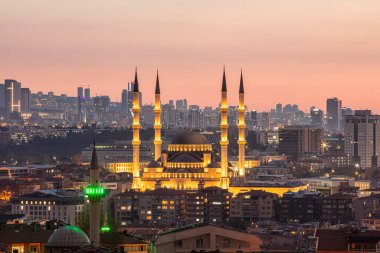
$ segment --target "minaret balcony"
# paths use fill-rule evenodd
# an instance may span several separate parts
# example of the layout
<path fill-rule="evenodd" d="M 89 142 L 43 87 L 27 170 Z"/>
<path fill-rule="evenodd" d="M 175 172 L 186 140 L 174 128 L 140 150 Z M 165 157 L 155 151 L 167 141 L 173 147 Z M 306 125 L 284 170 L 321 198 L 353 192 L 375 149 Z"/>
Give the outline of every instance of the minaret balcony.
<path fill-rule="evenodd" d="M 132 140 L 132 144 L 133 146 L 137 146 L 141 144 L 141 141 L 139 140 Z"/>

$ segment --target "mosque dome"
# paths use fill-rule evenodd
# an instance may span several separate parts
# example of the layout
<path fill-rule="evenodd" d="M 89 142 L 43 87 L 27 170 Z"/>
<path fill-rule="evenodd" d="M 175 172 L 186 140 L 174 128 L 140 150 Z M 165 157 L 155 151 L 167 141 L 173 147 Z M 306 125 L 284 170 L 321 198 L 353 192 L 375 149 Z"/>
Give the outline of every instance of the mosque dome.
<path fill-rule="evenodd" d="M 183 163 L 193 163 L 202 162 L 202 159 L 198 157 L 197 156 L 190 153 L 181 153 L 173 157 L 170 161 L 170 162 Z"/>
<path fill-rule="evenodd" d="M 69 225 L 65 225 L 67 226 L 61 227 L 53 233 L 50 237 L 46 246 L 55 247 L 81 247 L 90 246 L 90 241 L 86 234 L 79 228 L 75 226 Z"/>
<path fill-rule="evenodd" d="M 183 131 L 174 137 L 171 144 L 179 144 L 183 145 L 194 144 L 210 144 L 210 143 L 206 137 L 198 132 L 197 132 L 186 130 L 187 131 Z"/>

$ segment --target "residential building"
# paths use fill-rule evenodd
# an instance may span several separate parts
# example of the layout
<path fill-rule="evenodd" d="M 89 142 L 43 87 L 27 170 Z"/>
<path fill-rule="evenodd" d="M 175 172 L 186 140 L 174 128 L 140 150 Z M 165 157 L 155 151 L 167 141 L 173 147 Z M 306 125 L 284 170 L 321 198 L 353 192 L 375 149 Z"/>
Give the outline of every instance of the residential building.
<path fill-rule="evenodd" d="M 257 191 L 253 190 L 246 193 L 240 193 L 235 197 L 230 199 L 230 219 L 231 221 L 235 220 L 239 221 L 248 222 L 264 220 L 270 220 L 274 218 L 275 214 L 275 202 L 278 196 L 274 194 L 263 191 Z"/>
<path fill-rule="evenodd" d="M 281 198 L 280 213 L 280 220 L 285 221 L 290 220 L 294 220 L 304 222 L 318 221 L 321 216 L 321 201 L 322 195 L 318 192 L 312 192 L 300 191 L 298 192 L 290 192 L 284 193 L 282 200 Z"/>
<path fill-rule="evenodd" d="M 84 208 L 84 197 L 83 192 L 59 190 L 40 190 L 32 193 L 22 195 L 18 197 L 14 197 L 11 199 L 12 207 L 12 214 L 27 214 L 31 221 L 40 221 L 56 219 L 60 220 L 68 224 L 80 224 L 81 220 L 81 216 L 80 215 Z"/>
<path fill-rule="evenodd" d="M 240 252 L 245 253 L 259 251 L 261 246 L 263 243 L 261 239 L 256 235 L 214 224 L 198 224 L 196 225 L 192 225 L 171 230 L 159 234 L 154 244 L 157 249 L 157 252 L 174 253 L 191 252 L 192 250 L 204 252 L 214 252 L 233 253 Z"/>
<path fill-rule="evenodd" d="M 370 110 L 356 110 L 354 115 L 346 115 L 345 136 L 345 152 L 352 157 L 354 163 L 363 168 L 375 167 L 380 166 L 380 158 L 379 154 L 380 150 L 380 115 L 373 115 Z"/>

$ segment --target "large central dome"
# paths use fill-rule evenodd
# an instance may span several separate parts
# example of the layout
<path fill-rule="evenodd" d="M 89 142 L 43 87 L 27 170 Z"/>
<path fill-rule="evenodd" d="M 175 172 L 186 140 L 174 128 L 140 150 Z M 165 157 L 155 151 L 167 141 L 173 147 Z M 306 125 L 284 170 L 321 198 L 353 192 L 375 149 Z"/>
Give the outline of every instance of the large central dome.
<path fill-rule="evenodd" d="M 176 137 L 172 140 L 172 144 L 180 144 L 184 145 L 191 144 L 210 144 L 207 138 L 203 135 L 198 132 L 195 132 L 187 130 L 185 131 L 184 131 L 175 136 Z"/>

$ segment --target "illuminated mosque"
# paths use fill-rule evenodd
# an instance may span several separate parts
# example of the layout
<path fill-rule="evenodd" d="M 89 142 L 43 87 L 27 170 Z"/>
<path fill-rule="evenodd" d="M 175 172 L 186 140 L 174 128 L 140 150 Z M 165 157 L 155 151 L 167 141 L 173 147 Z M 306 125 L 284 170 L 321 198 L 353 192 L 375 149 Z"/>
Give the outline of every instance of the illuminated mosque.
<path fill-rule="evenodd" d="M 154 111 L 155 118 L 154 125 L 154 160 L 141 170 L 139 158 L 140 139 L 139 134 L 141 126 L 140 123 L 140 102 L 138 77 L 136 70 L 135 77 L 133 95 L 133 121 L 132 125 L 133 135 L 132 143 L 133 149 L 133 164 L 132 168 L 133 178 L 132 188 L 141 191 L 151 190 L 159 188 L 167 188 L 183 190 L 193 190 L 205 187 L 220 187 L 235 193 L 258 189 L 265 190 L 282 195 L 286 190 L 297 191 L 303 187 L 301 186 L 287 187 L 267 189 L 258 186 L 254 187 L 248 186 L 234 186 L 231 179 L 238 178 L 244 182 L 245 180 L 245 169 L 246 165 L 245 156 L 245 147 L 246 143 L 245 134 L 245 116 L 246 108 L 244 100 L 244 90 L 243 77 L 242 72 L 240 78 L 238 116 L 238 144 L 239 150 L 237 172 L 228 160 L 228 129 L 229 127 L 227 117 L 228 112 L 226 76 L 224 70 L 222 81 L 220 111 L 220 128 L 221 132 L 220 145 L 220 155 L 216 154 L 211 144 L 206 137 L 197 132 L 187 130 L 180 133 L 176 136 L 168 146 L 166 150 L 162 150 L 161 128 L 162 130 L 161 117 L 162 113 L 160 95 L 160 87 L 158 73 L 156 79 Z"/>

